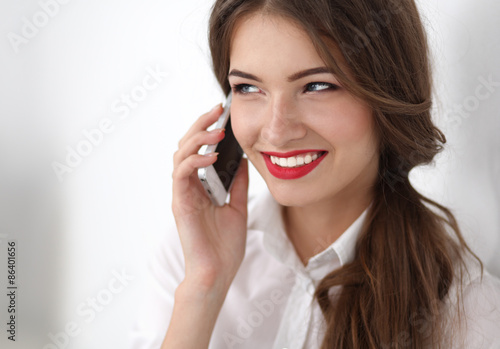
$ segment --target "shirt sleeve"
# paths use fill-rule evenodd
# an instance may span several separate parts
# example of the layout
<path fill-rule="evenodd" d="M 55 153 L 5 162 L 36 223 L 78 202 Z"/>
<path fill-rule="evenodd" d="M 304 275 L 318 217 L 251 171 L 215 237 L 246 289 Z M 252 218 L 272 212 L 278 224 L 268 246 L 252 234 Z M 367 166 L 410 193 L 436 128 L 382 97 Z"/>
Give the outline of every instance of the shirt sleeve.
<path fill-rule="evenodd" d="M 478 277 L 465 287 L 463 295 L 464 314 L 466 322 L 465 325 L 465 344 L 464 348 L 477 349 L 500 349 L 500 280 L 485 271 L 482 279 Z"/>
<path fill-rule="evenodd" d="M 138 316 L 131 332 L 130 349 L 156 349 L 160 348 L 167 331 L 173 310 L 174 302 L 174 294 L 177 287 L 184 278 L 184 261 L 181 244 L 178 235 L 177 231 L 174 227 L 169 229 L 156 248 L 148 263 L 146 279 L 146 283 L 143 288 L 141 303 Z"/>

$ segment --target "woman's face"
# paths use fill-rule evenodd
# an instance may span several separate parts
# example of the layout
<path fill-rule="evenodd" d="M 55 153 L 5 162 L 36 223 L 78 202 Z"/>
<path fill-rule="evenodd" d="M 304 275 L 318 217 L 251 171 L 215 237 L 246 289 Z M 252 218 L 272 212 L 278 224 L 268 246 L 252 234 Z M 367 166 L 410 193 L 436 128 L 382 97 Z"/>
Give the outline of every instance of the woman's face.
<path fill-rule="evenodd" d="M 370 107 L 346 91 L 326 67 L 306 33 L 291 22 L 278 16 L 256 14 L 241 20 L 236 27 L 232 40 L 230 56 L 229 82 L 233 90 L 231 113 L 233 130 L 238 141 L 250 160 L 262 176 L 275 199 L 284 206 L 301 206 L 338 200 L 351 200 L 369 196 L 377 175 L 378 163 L 378 141 L 374 127 L 374 119 Z"/>

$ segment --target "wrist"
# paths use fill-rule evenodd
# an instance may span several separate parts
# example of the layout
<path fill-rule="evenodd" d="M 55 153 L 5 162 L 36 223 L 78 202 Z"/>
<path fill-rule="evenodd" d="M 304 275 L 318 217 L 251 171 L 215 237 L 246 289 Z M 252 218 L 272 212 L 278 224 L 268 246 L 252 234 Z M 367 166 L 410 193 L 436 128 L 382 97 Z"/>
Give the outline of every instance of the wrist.
<path fill-rule="evenodd" d="M 218 284 L 208 287 L 197 282 L 200 280 L 186 278 L 178 287 L 175 292 L 175 299 L 173 311 L 168 330 L 163 343 L 162 349 L 179 348 L 207 348 L 216 322 L 226 296 L 227 290 Z M 191 335 L 196 332 L 196 336 Z"/>
<path fill-rule="evenodd" d="M 229 270 L 223 266 L 215 267 L 192 267 L 186 264 L 186 272 L 185 277 L 182 283 L 190 286 L 204 293 L 225 292 L 228 290 L 235 277 L 237 270 Z"/>
<path fill-rule="evenodd" d="M 204 279 L 193 277 L 186 277 L 177 288 L 175 295 L 176 300 L 181 301 L 193 302 L 201 303 L 208 302 L 213 305 L 219 304 L 222 305 L 230 286 L 230 282 L 213 279 Z"/>

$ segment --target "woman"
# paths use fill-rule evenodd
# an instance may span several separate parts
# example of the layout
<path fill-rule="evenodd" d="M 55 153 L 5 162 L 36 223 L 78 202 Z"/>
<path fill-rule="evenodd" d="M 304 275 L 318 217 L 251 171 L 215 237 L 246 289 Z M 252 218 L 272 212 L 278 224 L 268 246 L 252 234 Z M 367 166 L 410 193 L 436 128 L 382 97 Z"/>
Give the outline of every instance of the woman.
<path fill-rule="evenodd" d="M 179 240 L 167 241 L 153 270 L 157 276 L 156 296 L 151 298 L 151 317 L 142 322 L 143 331 L 150 331 L 150 341 L 143 335 L 141 347 L 158 347 L 166 330 L 162 348 L 488 348 L 499 344 L 500 302 L 499 282 L 482 269 L 482 264 L 467 246 L 450 211 L 416 192 L 407 178 L 411 168 L 431 161 L 445 142 L 445 136 L 431 123 L 431 81 L 425 36 L 414 1 L 378 0 L 217 0 L 210 19 L 210 45 L 216 77 L 225 93 L 233 92 L 231 118 L 236 139 L 267 184 L 269 195 L 247 201 L 248 176 L 247 163 L 243 160 L 232 188 L 230 204 L 214 208 L 197 180 L 197 168 L 214 164 L 218 155 L 204 156 L 196 154 L 202 144 L 215 144 L 225 137 L 223 130 L 205 131 L 222 114 L 220 105 L 201 117 L 184 136 L 174 157 L 173 208 Z"/>

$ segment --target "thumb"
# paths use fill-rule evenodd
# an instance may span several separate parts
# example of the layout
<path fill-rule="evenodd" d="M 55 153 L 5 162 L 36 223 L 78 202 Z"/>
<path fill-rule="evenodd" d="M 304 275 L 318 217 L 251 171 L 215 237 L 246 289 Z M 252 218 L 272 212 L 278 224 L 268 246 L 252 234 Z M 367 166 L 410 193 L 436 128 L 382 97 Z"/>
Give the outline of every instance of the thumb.
<path fill-rule="evenodd" d="M 242 158 L 232 187 L 230 193 L 230 205 L 241 213 L 246 215 L 249 180 L 248 165 L 248 161 L 246 158 Z"/>

